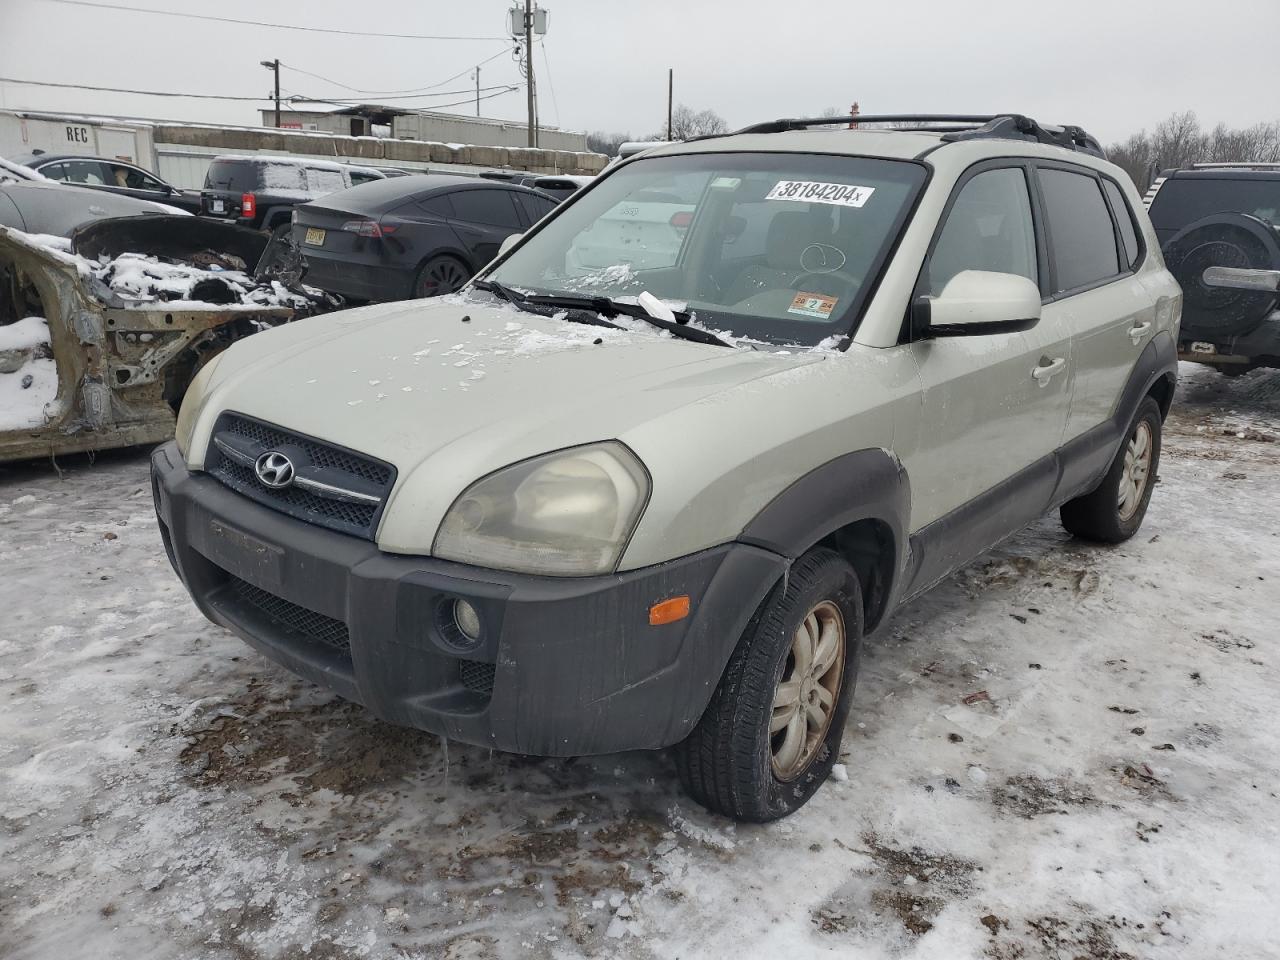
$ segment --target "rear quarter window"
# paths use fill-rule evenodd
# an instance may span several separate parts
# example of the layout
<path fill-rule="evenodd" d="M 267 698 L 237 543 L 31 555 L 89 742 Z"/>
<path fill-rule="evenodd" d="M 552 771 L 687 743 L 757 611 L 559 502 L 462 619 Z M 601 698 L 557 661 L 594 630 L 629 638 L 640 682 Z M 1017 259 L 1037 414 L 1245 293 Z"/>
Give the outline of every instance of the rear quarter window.
<path fill-rule="evenodd" d="M 1131 209 L 1118 185 L 1111 180 L 1103 179 L 1102 183 L 1118 223 L 1126 257 L 1126 264 L 1130 269 L 1136 264 L 1140 250 L 1137 227 Z"/>

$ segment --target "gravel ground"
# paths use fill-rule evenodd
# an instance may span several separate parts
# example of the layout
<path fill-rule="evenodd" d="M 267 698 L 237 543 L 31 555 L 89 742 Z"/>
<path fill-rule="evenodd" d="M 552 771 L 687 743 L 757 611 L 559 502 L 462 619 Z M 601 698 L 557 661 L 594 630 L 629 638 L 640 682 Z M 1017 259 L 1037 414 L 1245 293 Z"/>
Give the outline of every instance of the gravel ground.
<path fill-rule="evenodd" d="M 0 954 L 8 960 L 342 958 L 812 957 L 1101 960 L 1277 956 L 1280 876 L 1280 723 L 1275 717 L 1280 663 L 1271 646 L 1280 630 L 1280 374 L 1261 371 L 1233 380 L 1187 365 L 1145 527 L 1131 543 L 1103 550 L 1072 541 L 1049 516 L 903 610 L 869 642 L 842 756 L 847 774 L 786 823 L 738 828 L 683 799 L 666 756 L 640 753 L 559 762 L 497 754 L 387 725 L 288 674 L 197 614 L 165 561 L 153 518 L 142 452 L 67 461 L 0 468 Z"/>

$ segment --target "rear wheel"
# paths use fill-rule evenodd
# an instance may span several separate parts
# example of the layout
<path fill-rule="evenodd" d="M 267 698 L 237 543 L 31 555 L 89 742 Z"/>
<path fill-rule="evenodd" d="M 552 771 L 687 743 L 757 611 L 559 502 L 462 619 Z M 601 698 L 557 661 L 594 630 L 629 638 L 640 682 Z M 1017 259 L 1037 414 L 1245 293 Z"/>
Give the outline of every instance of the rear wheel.
<path fill-rule="evenodd" d="M 427 261 L 420 270 L 415 281 L 414 290 L 415 298 L 433 297 L 458 291 L 470 278 L 471 273 L 461 262 L 451 256 L 439 256 Z"/>
<path fill-rule="evenodd" d="M 1162 415 L 1159 406 L 1153 397 L 1146 397 L 1142 402 L 1123 442 L 1101 484 L 1091 493 L 1068 502 L 1061 507 L 1060 514 L 1063 525 L 1071 533 L 1082 538 L 1107 543 L 1117 543 L 1128 539 L 1137 532 L 1145 515 L 1157 474 L 1161 444 Z"/>
<path fill-rule="evenodd" d="M 744 633 L 705 712 L 692 734 L 676 748 L 677 765 L 686 792 L 709 810 L 740 820 L 763 822 L 786 816 L 803 806 L 827 778 L 837 758 L 854 685 L 863 622 L 860 585 L 854 570 L 840 554 L 820 547 L 801 557 Z"/>

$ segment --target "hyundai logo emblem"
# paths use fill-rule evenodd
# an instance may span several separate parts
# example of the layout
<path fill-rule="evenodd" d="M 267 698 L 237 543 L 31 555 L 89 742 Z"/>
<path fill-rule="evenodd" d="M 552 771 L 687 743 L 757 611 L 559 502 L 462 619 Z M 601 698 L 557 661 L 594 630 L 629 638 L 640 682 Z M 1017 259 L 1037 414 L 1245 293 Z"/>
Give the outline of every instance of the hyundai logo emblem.
<path fill-rule="evenodd" d="M 293 462 L 285 454 L 275 451 L 270 451 L 261 455 L 255 463 L 255 472 L 258 479 L 265 487 L 272 489 L 282 489 L 288 487 L 294 482 L 295 470 Z"/>

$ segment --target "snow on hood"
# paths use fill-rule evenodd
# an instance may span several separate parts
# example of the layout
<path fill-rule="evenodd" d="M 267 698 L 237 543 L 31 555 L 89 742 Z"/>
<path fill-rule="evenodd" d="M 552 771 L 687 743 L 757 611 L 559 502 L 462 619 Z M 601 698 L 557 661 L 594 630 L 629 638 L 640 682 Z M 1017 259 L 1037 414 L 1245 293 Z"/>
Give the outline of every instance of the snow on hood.
<path fill-rule="evenodd" d="M 406 470 L 461 438 L 483 435 L 497 458 L 511 463 L 525 455 L 620 435 L 628 427 L 736 386 L 823 360 L 822 352 L 787 354 L 687 342 L 637 321 L 617 330 L 545 317 L 457 296 L 336 312 L 262 333 L 234 345 L 219 368 L 205 423 L 220 409 L 233 409 L 378 456 Z"/>

